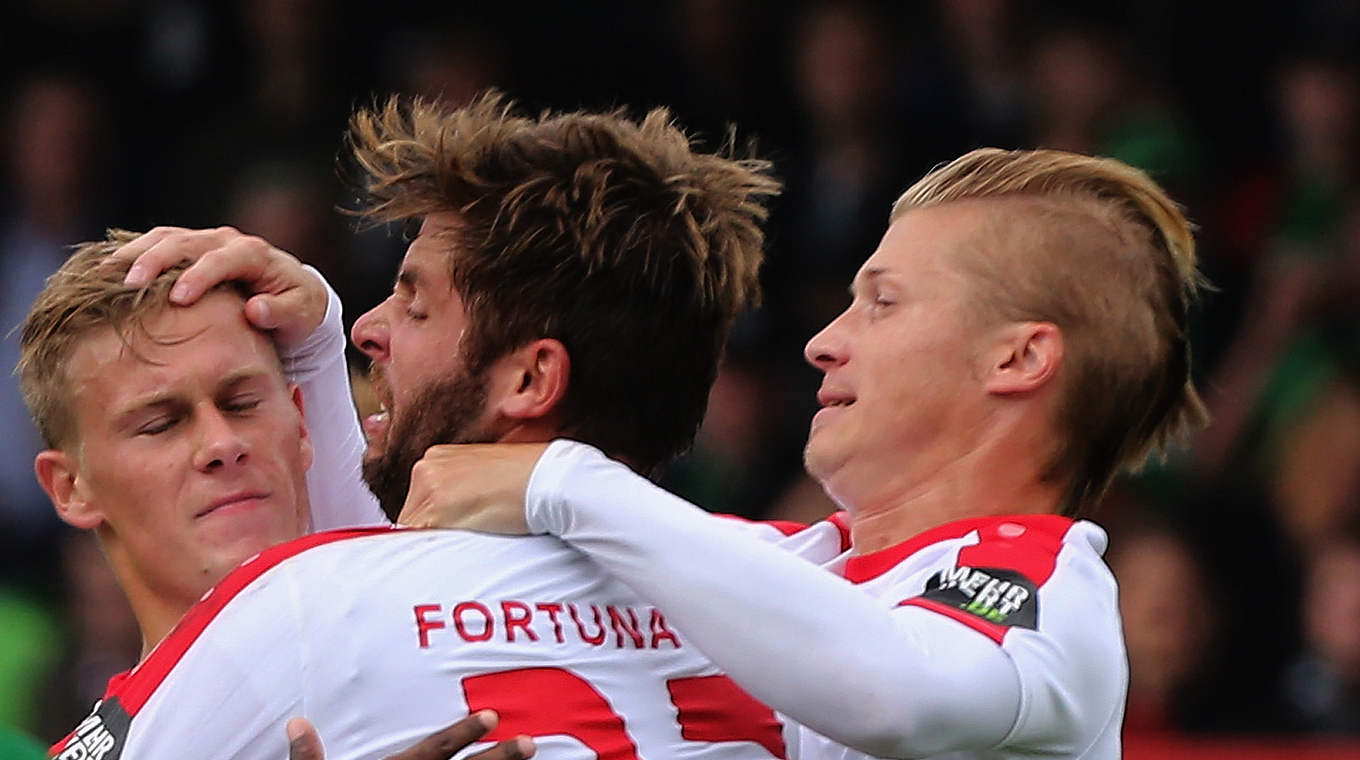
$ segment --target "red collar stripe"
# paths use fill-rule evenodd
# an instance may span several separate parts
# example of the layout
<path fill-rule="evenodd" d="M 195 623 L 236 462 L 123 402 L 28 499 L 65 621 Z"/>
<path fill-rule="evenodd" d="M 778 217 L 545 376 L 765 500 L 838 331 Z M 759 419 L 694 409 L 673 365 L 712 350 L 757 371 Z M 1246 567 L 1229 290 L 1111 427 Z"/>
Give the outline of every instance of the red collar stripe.
<path fill-rule="evenodd" d="M 235 596 L 265 572 L 287 559 L 308 549 L 340 540 L 390 532 L 393 526 L 339 530 L 316 533 L 267 549 L 229 574 L 183 616 L 172 631 L 160 642 L 146 659 L 131 671 L 115 676 L 110 680 L 106 697 L 117 695 L 130 717 L 137 713 L 208 625 Z"/>

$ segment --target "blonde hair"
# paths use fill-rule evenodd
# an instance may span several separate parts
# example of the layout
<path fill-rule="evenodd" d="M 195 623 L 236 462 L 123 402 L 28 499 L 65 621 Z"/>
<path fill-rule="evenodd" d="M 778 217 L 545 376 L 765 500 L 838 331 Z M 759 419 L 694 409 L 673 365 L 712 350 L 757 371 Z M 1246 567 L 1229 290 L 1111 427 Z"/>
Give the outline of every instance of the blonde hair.
<path fill-rule="evenodd" d="M 138 237 L 139 233 L 115 229 L 109 230 L 105 240 L 78 244 L 69 258 L 47 281 L 21 325 L 20 356 L 16 369 L 23 398 L 47 448 L 62 448 L 72 441 L 76 432 L 71 390 L 65 369 L 78 343 L 94 331 L 110 327 L 127 346 L 131 334 L 144 331 L 143 322 L 169 305 L 168 293 L 188 262 L 170 267 L 145 287 L 137 288 L 123 284 L 131 261 L 110 262 L 104 260 L 113 252 Z M 233 283 L 225 283 L 217 287 L 238 287 Z"/>
<path fill-rule="evenodd" d="M 1014 321 L 1049 321 L 1059 326 L 1064 338 L 1063 391 L 1055 419 L 1059 447 L 1043 477 L 1067 480 L 1062 512 L 1073 515 L 1096 503 L 1120 469 L 1139 467 L 1153 452 L 1163 454 L 1172 443 L 1207 423 L 1208 416 L 1190 378 L 1188 308 L 1202 282 L 1197 270 L 1192 228 L 1175 202 L 1145 173 L 1118 161 L 1051 150 L 1021 151 L 978 149 L 933 170 L 901 195 L 891 211 L 894 220 L 913 209 L 978 199 L 1000 200 L 956 260 L 981 292 L 977 303 L 991 316 Z"/>

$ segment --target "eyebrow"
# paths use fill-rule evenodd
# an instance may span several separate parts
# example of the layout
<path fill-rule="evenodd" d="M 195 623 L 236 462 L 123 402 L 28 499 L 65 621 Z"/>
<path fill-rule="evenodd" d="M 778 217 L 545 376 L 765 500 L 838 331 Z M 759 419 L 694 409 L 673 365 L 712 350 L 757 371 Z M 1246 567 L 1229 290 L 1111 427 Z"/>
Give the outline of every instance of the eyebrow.
<path fill-rule="evenodd" d="M 253 366 L 244 366 L 229 373 L 217 384 L 215 389 L 219 391 L 233 388 L 247 382 L 268 377 L 271 373 L 269 367 Z"/>
<path fill-rule="evenodd" d="M 179 401 L 177 392 L 170 390 L 162 390 L 153 392 L 133 400 L 115 415 L 115 426 L 122 427 L 129 423 L 132 417 L 149 409 L 172 406 Z M 229 372 L 214 388 L 214 395 L 225 390 L 230 390 L 248 381 L 268 376 L 269 369 L 257 366 L 247 366 Z"/>
<path fill-rule="evenodd" d="M 873 267 L 861 271 L 852 281 L 848 289 L 851 296 L 855 296 L 858 288 L 871 281 L 876 279 L 888 271 L 881 267 Z"/>
<path fill-rule="evenodd" d="M 396 279 L 396 285 L 405 287 L 410 290 L 414 291 L 420 280 L 419 274 L 415 270 L 403 267 L 398 273 Z"/>

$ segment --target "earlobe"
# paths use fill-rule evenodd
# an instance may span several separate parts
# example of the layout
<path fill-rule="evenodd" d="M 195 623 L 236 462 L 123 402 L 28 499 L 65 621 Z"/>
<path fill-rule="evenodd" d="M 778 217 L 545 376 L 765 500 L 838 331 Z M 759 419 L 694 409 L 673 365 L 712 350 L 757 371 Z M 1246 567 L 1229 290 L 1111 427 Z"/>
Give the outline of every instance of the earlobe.
<path fill-rule="evenodd" d="M 51 500 L 60 519 L 74 527 L 85 530 L 93 529 L 102 523 L 103 517 L 90 501 L 85 493 L 77 467 L 71 456 L 64 451 L 49 449 L 41 452 L 35 457 L 34 468 L 38 481 Z"/>
<path fill-rule="evenodd" d="M 1061 331 L 1055 324 L 1047 322 L 1026 322 L 1008 326 L 992 355 L 994 360 L 988 370 L 987 391 L 1001 395 L 1033 392 L 1043 388 L 1057 373 L 1063 361 L 1063 341 Z"/>

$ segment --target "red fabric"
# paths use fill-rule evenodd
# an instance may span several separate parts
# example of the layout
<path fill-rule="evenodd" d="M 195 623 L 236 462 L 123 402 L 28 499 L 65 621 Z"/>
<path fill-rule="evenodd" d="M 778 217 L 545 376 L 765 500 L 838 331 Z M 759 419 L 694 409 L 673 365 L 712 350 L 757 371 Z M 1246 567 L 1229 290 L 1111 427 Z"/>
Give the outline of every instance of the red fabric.
<path fill-rule="evenodd" d="M 536 736 L 563 734 L 572 736 L 596 753 L 598 760 L 638 760 L 637 748 L 627 732 L 623 718 L 617 714 L 604 696 L 588 682 L 576 675 L 560 668 L 523 668 L 463 678 L 462 682 L 467 698 L 469 713 L 484 709 L 496 709 L 500 718 L 499 726 L 484 737 L 485 741 L 503 741 L 521 734 Z"/>
<path fill-rule="evenodd" d="M 993 640 L 996 644 L 1001 644 L 1009 627 L 997 624 L 970 613 L 933 600 L 917 597 L 901 601 L 898 606 L 914 606 L 924 608 L 943 615 L 963 624 Z"/>
<path fill-rule="evenodd" d="M 754 699 L 727 676 L 715 675 L 700 677 L 673 679 L 667 683 L 673 704 L 677 707 L 677 718 L 681 726 L 683 738 L 694 741 L 716 742 L 750 741 L 762 747 L 774 757 L 783 760 L 787 755 L 780 723 L 770 708 Z"/>
<path fill-rule="evenodd" d="M 183 616 L 175 627 L 137 667 L 110 680 L 106 697 L 117 694 L 129 716 L 135 715 L 206 627 L 235 596 L 261 575 L 281 562 L 308 549 L 341 540 L 389 532 L 395 528 L 384 527 L 338 530 L 312 534 L 265 550 L 255 558 L 244 563 L 222 580 Z"/>
<path fill-rule="evenodd" d="M 958 564 L 976 567 L 997 567 L 1017 570 L 1038 585 L 1047 580 L 1052 571 L 1052 564 L 1062 539 L 1074 521 L 1058 515 L 1011 515 L 967 519 L 948 523 L 926 531 L 896 545 L 869 554 L 852 556 L 845 565 L 844 576 L 855 583 L 862 583 L 882 575 L 916 552 L 939 542 L 963 537 L 974 531 L 979 532 L 980 544 L 962 549 Z M 1012 537 L 1016 527 L 1022 531 Z"/>
<path fill-rule="evenodd" d="M 808 525 L 791 521 L 755 521 L 736 515 L 724 513 L 715 513 L 715 516 L 723 518 L 751 524 L 757 524 L 770 526 L 786 536 L 790 536 L 802 531 L 809 527 Z"/>

